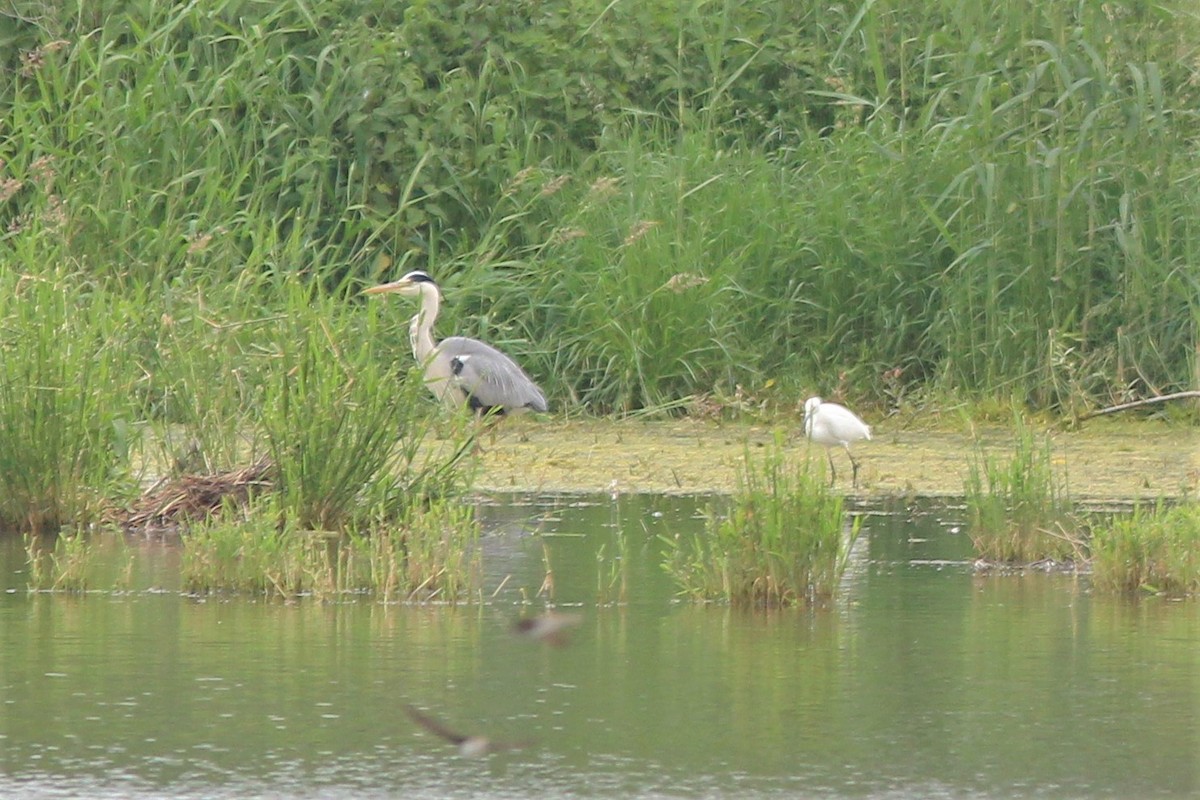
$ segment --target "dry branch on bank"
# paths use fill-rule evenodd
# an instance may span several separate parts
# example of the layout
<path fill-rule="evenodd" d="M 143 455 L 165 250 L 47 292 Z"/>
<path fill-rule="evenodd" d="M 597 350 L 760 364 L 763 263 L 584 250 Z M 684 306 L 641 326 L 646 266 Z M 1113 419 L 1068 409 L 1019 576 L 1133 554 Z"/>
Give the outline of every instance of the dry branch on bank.
<path fill-rule="evenodd" d="M 1077 421 L 1083 421 L 1095 417 L 1178 399 L 1200 398 L 1200 390 L 1191 390 L 1164 395 L 1156 396 L 1113 406 L 1082 414 L 1077 417 Z"/>

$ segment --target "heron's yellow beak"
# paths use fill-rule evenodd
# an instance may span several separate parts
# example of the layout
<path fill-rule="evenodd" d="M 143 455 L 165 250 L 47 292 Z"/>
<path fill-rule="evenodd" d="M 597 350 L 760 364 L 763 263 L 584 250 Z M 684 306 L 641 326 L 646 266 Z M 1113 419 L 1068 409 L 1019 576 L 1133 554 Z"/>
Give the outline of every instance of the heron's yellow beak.
<path fill-rule="evenodd" d="M 371 295 L 399 292 L 412 285 L 412 281 L 405 279 L 395 281 L 370 287 L 362 291 L 362 294 Z"/>

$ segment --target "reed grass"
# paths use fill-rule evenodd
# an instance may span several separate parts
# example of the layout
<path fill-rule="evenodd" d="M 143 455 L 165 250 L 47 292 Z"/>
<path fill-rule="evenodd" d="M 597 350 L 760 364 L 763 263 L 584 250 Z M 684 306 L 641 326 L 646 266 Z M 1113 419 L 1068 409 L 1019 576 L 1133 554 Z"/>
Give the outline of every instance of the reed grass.
<path fill-rule="evenodd" d="M 338 116 L 330 104 L 342 95 L 333 87 L 323 96 L 294 88 L 323 81 L 327 76 L 315 54 L 314 18 L 297 2 L 271 8 L 238 0 L 222 0 L 205 8 L 103 3 L 85 8 L 66 3 L 47 8 L 35 31 L 62 44 L 16 81 L 6 97 L 8 132 L 25 142 L 26 151 L 1 155 L 14 167 L 45 154 L 56 154 L 63 172 L 61 184 L 74 187 L 67 203 L 74 239 L 97 271 L 137 283 L 171 281 L 181 277 L 236 280 L 241 269 L 270 260 L 272 245 L 292 238 L 307 241 L 287 270 L 311 268 L 330 256 L 329 248 L 313 241 L 314 228 L 329 226 L 361 242 L 361 195 L 349 197 L 345 179 L 323 145 L 333 142 Z"/>
<path fill-rule="evenodd" d="M 307 589 L 303 566 L 312 540 L 292 535 L 290 529 L 280 527 L 276 521 L 261 517 L 256 520 L 244 520 L 232 515 L 223 515 L 215 522 L 195 526 L 182 541 L 181 584 L 185 592 L 202 593 L 217 591 L 242 592 L 250 594 L 276 594 L 291 598 Z"/>
<path fill-rule="evenodd" d="M 597 580 L 596 593 L 596 603 L 600 606 L 623 604 L 628 602 L 628 587 L 630 556 L 628 535 L 619 522 L 621 513 L 620 502 L 616 501 L 611 508 L 611 519 L 608 527 L 614 533 L 610 541 L 601 543 L 596 552 Z"/>
<path fill-rule="evenodd" d="M 276 468 L 281 510 L 302 527 L 344 531 L 365 524 L 381 505 L 404 513 L 404 509 L 431 496 L 450 495 L 462 489 L 473 441 L 468 429 L 441 448 L 424 447 L 436 420 L 424 383 L 406 351 L 400 355 L 406 367 L 398 372 L 394 366 L 395 352 L 382 359 L 376 349 L 377 329 L 394 325 L 371 311 L 364 313 L 351 307 L 346 298 L 325 296 L 310 285 L 295 283 L 283 319 L 263 356 L 272 362 L 270 383 L 265 386 L 257 422 Z"/>
<path fill-rule="evenodd" d="M 1160 502 L 1152 506 L 1138 504 L 1130 515 L 1115 516 L 1106 524 L 1097 525 L 1091 533 L 1092 585 L 1103 591 L 1118 593 L 1144 592 L 1174 596 L 1193 595 L 1200 591 L 1200 508 L 1194 503 L 1168 505 Z"/>
<path fill-rule="evenodd" d="M 242 465 L 253 459 L 258 445 L 255 409 L 260 406 L 275 363 L 265 355 L 276 341 L 287 315 L 280 303 L 255 292 L 235 292 L 191 285 L 178 288 L 167 288 L 160 294 L 158 323 L 146 335 L 135 353 L 142 374 L 137 386 L 141 412 L 149 433 L 145 440 L 147 472 L 180 474 L 213 473 Z"/>
<path fill-rule="evenodd" d="M 372 583 L 384 599 L 458 601 L 471 598 L 478 592 L 481 579 L 478 543 L 479 524 L 471 507 L 450 498 L 432 503 L 427 507 L 411 505 L 403 517 L 384 530 L 384 535 L 357 539 L 357 548 L 365 551 L 360 558 L 369 568 Z"/>
<path fill-rule="evenodd" d="M 146 400 L 184 427 L 176 441 L 218 463 L 241 446 L 243 397 L 188 397 L 188 385 L 216 376 L 224 358 L 177 360 L 184 347 L 242 347 L 244 389 L 257 393 L 250 337 L 299 275 L 334 296 L 353 281 L 418 266 L 431 269 L 459 302 L 446 308 L 443 329 L 478 334 L 511 350 L 563 406 L 596 412 L 685 409 L 695 397 L 767 396 L 781 404 L 835 379 L 860 405 L 912 398 L 1020 399 L 1033 409 L 1061 411 L 1197 386 L 1200 308 L 1192 266 L 1200 260 L 1193 210 L 1199 205 L 1197 13 L 1188 3 L 987 4 L 966 0 L 821 6 L 734 0 L 612 5 L 601 12 L 570 3 L 490 5 L 476 19 L 446 0 L 364 13 L 354 0 L 266 3 L 247 0 L 183 5 L 45 3 L 37 19 L 15 19 L 0 98 L 0 224 L 4 265 L 63 264 L 153 302 L 180 326 L 172 333 L 150 328 L 139 356 L 165 384 L 139 386 Z M 28 244 L 51 228 L 58 242 L 53 256 Z M 213 300 L 189 322 L 188 306 Z"/>
<path fill-rule="evenodd" d="M 1055 470 L 1051 441 L 1048 436 L 1039 439 L 1020 413 L 1015 415 L 1013 451 L 1008 457 L 991 454 L 979 443 L 971 460 L 965 490 L 970 536 L 978 557 L 991 562 L 1026 564 L 1045 559 L 1078 561 L 1086 557 L 1082 542 L 1083 521 L 1075 512 L 1070 500 L 1065 470 Z"/>
<path fill-rule="evenodd" d="M 470 599 L 479 586 L 478 524 L 470 508 L 448 501 L 439 501 L 425 508 L 412 505 L 398 521 L 391 512 L 370 532 L 351 530 L 344 534 L 303 528 L 290 521 L 279 523 L 280 515 L 260 511 L 244 517 L 234 514 L 223 515 L 195 528 L 182 539 L 181 579 L 185 591 L 196 593 L 235 593 L 290 598 L 305 596 L 323 599 L 365 595 L 387 603 L 399 600 L 456 602 Z"/>
<path fill-rule="evenodd" d="M 433 442 L 437 411 L 407 351 L 379 353 L 396 323 L 370 306 L 358 306 L 350 296 L 352 284 L 329 294 L 313 283 L 282 278 L 271 289 L 278 311 L 256 324 L 253 338 L 230 351 L 251 384 L 250 401 L 231 404 L 242 421 L 236 428 L 250 454 L 266 454 L 273 464 L 271 488 L 262 502 L 254 501 L 238 515 L 225 515 L 187 540 L 186 585 L 194 591 L 224 590 L 292 596 L 366 592 L 384 597 L 460 599 L 472 584 L 473 533 L 477 527 L 469 508 L 451 506 L 469 483 L 473 430 L 456 428 L 448 439 Z M 184 382 L 189 406 L 202 407 L 209 397 L 192 382 Z M 214 408 L 222 409 L 244 391 L 216 388 Z"/>
<path fill-rule="evenodd" d="M 522 241 L 542 244 L 527 254 L 473 252 L 474 271 L 506 275 L 488 295 L 511 308 L 528 332 L 556 342 L 543 371 L 563 383 L 558 392 L 604 410 L 670 406 L 688 396 L 769 385 L 789 395 L 830 375 L 844 375 L 851 392 L 886 401 L 883 374 L 895 375 L 902 384 L 986 400 L 1016 394 L 1034 407 L 1066 411 L 1123 396 L 1191 386 L 1195 383 L 1196 293 L 1184 265 L 1193 261 L 1198 246 L 1186 212 L 1196 201 L 1198 167 L 1176 122 L 1192 114 L 1179 101 L 1194 90 L 1194 65 L 1176 74 L 1177 97 L 1166 90 L 1171 23 L 1134 34 L 1120 22 L 1132 11 L 1122 6 L 1040 9 L 1021 3 L 998 10 L 955 1 L 910 7 L 871 3 L 857 19 L 843 19 L 832 62 L 845 69 L 828 76 L 825 96 L 863 113 L 832 124 L 823 137 L 786 132 L 787 147 L 727 146 L 709 116 L 666 113 L 611 126 L 598 151 L 544 205 L 522 214 Z M 1131 315 L 1155 305 L 1168 311 Z"/>
<path fill-rule="evenodd" d="M 54 578 L 50 587 L 57 590 L 74 591 L 82 591 L 88 589 L 89 569 L 93 561 L 96 550 L 88 548 L 86 535 L 80 532 L 57 536 L 54 550 L 50 556 Z"/>
<path fill-rule="evenodd" d="M 135 444 L 136 410 L 129 399 L 133 374 L 121 360 L 121 348 L 130 332 L 122 317 L 108 315 L 112 307 L 129 307 L 78 271 L 53 267 L 41 272 L 0 271 L 0 529 L 56 533 L 61 527 L 78 528 L 100 521 L 110 500 L 125 495 L 131 488 L 128 457 Z M 48 255 L 36 239 L 25 239 L 18 252 L 31 258 Z"/>
<path fill-rule="evenodd" d="M 624 151 L 605 154 L 593 180 L 565 187 L 560 226 L 547 233 L 546 246 L 523 279 L 529 296 L 525 307 L 510 307 L 502 294 L 498 302 L 510 319 L 531 313 L 530 329 L 545 331 L 543 338 L 556 343 L 552 361 L 540 370 L 565 384 L 558 390 L 595 409 L 620 411 L 671 406 L 692 395 L 717 391 L 731 396 L 739 383 L 756 389 L 768 381 L 763 352 L 774 339 L 762 335 L 776 322 L 780 338 L 794 330 L 783 310 L 802 300 L 798 283 L 788 277 L 788 252 L 802 239 L 798 217 L 787 218 L 769 180 L 777 173 L 761 157 L 715 154 L 694 136 L 680 143 L 678 153 L 659 152 L 661 132 L 641 137 L 631 132 Z M 766 264 L 779 268 L 777 290 L 769 300 L 755 285 Z M 570 269 L 549 268 L 553 264 L 569 264 Z"/>
<path fill-rule="evenodd" d="M 31 533 L 24 534 L 27 577 L 26 584 L 28 591 L 78 593 L 96 589 L 128 589 L 131 583 L 135 556 L 121 535 L 108 530 L 96 530 L 89 532 L 75 530 L 54 536 Z"/>
<path fill-rule="evenodd" d="M 819 474 L 814 474 L 809 461 L 794 465 L 786 459 L 781 439 L 756 459 L 748 449 L 728 511 L 722 513 L 710 506 L 704 532 L 684 540 L 664 539 L 669 545 L 664 566 L 679 587 L 680 594 L 696 601 L 720 600 L 736 606 L 765 606 L 814 605 L 832 598 L 846 566 L 849 552 L 861 524 L 858 518 L 846 523 L 841 496 L 830 492 Z"/>

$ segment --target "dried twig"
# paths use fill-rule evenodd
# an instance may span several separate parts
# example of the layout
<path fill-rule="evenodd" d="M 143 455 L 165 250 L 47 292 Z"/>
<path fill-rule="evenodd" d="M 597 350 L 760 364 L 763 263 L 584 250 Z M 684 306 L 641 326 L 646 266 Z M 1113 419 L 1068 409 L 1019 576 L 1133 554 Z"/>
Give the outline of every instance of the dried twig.
<path fill-rule="evenodd" d="M 1200 398 L 1200 390 L 1192 390 L 1146 398 L 1082 414 L 1077 417 L 1077 422 L 1099 416 L 1177 399 Z"/>

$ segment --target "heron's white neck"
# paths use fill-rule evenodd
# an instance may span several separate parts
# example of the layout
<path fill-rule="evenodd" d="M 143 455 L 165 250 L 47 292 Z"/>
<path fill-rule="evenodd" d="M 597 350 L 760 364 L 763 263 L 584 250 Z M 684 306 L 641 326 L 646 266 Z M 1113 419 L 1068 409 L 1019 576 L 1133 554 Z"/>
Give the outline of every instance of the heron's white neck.
<path fill-rule="evenodd" d="M 420 305 L 417 313 L 412 319 L 410 325 L 410 342 L 413 350 L 414 356 L 419 364 L 425 365 L 436 346 L 432 334 L 432 329 L 439 311 L 440 297 L 437 287 L 433 283 L 424 282 L 417 284 L 420 291 Z"/>

